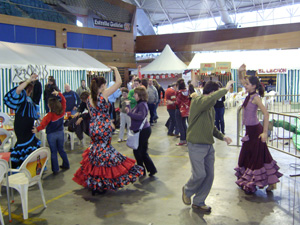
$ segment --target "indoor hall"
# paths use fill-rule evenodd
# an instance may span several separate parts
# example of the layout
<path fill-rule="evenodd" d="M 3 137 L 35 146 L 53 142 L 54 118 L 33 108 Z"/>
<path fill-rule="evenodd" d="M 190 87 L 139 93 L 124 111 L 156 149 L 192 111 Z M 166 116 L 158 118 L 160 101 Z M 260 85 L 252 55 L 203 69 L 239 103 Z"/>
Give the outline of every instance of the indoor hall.
<path fill-rule="evenodd" d="M 169 116 L 165 106 L 159 106 L 158 111 L 159 121 L 152 127 L 152 132 L 149 142 L 149 152 L 159 172 L 153 177 L 146 176 L 116 192 L 110 191 L 102 195 L 92 196 L 92 192 L 72 181 L 73 174 L 79 167 L 83 150 L 88 146 L 89 138 L 85 136 L 85 146 L 83 147 L 75 143 L 75 149 L 71 152 L 69 141 L 64 144 L 72 168 L 54 176 L 51 171 L 49 161 L 47 166 L 48 170 L 44 173 L 42 181 L 47 207 L 44 209 L 38 186 L 29 189 L 28 220 L 23 221 L 20 197 L 16 191 L 14 193 L 15 201 L 11 206 L 13 222 L 9 223 L 8 219 L 6 195 L 5 187 L 2 187 L 0 202 L 4 216 L 4 224 L 55 224 L 76 225 L 96 224 L 161 225 L 168 224 L 172 225 L 181 224 L 187 225 L 200 224 L 273 224 L 300 224 L 299 201 L 299 177 L 290 177 L 290 175 L 300 173 L 289 165 L 300 162 L 296 158 L 272 149 L 270 151 L 273 157 L 278 163 L 282 175 L 276 189 L 271 193 L 259 189 L 254 195 L 246 195 L 235 183 L 236 179 L 234 169 L 237 164 L 240 148 L 235 146 L 237 142 L 237 108 L 233 107 L 225 110 L 225 133 L 234 140 L 229 147 L 225 142 L 217 140 L 214 145 L 215 151 L 215 176 L 212 189 L 205 203 L 212 207 L 212 213 L 204 214 L 183 204 L 181 199 L 182 187 L 191 175 L 189 158 L 186 146 L 174 146 L 179 141 L 174 137 L 167 136 L 167 130 L 164 125 Z M 119 151 L 129 157 L 134 158 L 132 150 L 127 147 L 125 142 L 117 143 L 118 135 L 114 134 L 111 144 Z"/>

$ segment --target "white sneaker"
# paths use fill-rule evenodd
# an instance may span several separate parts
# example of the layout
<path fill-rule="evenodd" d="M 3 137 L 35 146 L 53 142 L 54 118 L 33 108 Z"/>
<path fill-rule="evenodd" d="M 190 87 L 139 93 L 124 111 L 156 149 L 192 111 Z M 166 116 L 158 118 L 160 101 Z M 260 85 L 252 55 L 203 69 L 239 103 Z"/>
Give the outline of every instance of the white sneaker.
<path fill-rule="evenodd" d="M 122 142 L 123 140 L 119 138 L 118 141 L 118 142 Z"/>

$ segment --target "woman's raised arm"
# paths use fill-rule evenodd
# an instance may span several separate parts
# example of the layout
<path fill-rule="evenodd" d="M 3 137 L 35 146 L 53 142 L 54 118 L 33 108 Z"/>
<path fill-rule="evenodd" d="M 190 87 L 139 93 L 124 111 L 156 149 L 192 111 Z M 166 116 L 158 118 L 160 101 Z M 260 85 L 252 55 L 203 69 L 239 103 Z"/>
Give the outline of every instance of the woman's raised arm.
<path fill-rule="evenodd" d="M 108 66 L 114 71 L 115 77 L 115 83 L 110 87 L 104 90 L 102 94 L 103 94 L 103 95 L 106 99 L 118 89 L 121 85 L 122 84 L 122 80 L 118 70 L 116 67 Z"/>

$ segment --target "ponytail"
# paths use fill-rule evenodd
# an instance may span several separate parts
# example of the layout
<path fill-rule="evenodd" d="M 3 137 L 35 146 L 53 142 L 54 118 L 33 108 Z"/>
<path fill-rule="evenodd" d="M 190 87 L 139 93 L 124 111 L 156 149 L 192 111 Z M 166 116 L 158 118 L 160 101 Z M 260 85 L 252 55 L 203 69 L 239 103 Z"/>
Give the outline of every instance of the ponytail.
<path fill-rule="evenodd" d="M 97 85 L 96 80 L 92 79 L 90 88 L 91 92 L 91 96 L 94 106 L 98 105 L 97 104 L 98 86 L 97 88 Z"/>
<path fill-rule="evenodd" d="M 249 81 L 252 85 L 256 85 L 256 89 L 258 90 L 260 96 L 263 97 L 264 97 L 265 88 L 264 90 L 264 88 L 260 82 L 258 78 L 259 77 L 253 76 L 249 76 L 248 79 Z"/>
<path fill-rule="evenodd" d="M 260 96 L 263 97 L 264 97 L 264 94 L 265 90 L 261 83 L 259 81 L 258 87 L 257 88 Z"/>
<path fill-rule="evenodd" d="M 101 86 L 102 85 L 106 83 L 106 81 L 104 77 L 95 77 L 97 78 L 93 78 L 91 82 L 90 88 L 91 92 L 91 96 L 94 106 L 97 106 L 97 103 L 98 91 Z"/>

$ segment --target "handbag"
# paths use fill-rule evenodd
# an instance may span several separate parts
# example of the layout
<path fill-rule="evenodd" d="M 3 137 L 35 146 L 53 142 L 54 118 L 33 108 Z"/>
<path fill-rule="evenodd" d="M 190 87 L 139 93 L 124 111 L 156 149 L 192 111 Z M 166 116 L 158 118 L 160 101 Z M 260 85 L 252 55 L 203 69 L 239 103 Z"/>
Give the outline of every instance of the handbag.
<path fill-rule="evenodd" d="M 136 150 L 138 148 L 139 144 L 139 138 L 140 132 L 142 129 L 147 119 L 147 116 L 142 123 L 138 131 L 136 132 L 133 131 L 129 129 L 128 136 L 127 134 L 127 139 L 126 143 L 128 147 L 133 149 Z"/>
<path fill-rule="evenodd" d="M 79 118 L 80 117 L 76 117 L 74 118 L 73 118 L 69 120 L 68 121 L 67 125 L 68 127 L 68 131 L 71 132 L 75 132 L 76 131 L 76 127 L 77 127 L 76 123 Z"/>

